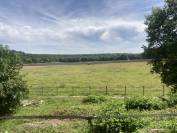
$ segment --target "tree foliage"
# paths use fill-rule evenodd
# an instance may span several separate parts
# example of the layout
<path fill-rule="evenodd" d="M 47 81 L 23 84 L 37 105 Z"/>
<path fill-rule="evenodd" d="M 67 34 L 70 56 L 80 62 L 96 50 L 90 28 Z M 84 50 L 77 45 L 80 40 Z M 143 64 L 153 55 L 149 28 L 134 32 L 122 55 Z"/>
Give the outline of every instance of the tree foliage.
<path fill-rule="evenodd" d="M 124 60 L 128 60 L 143 59 L 143 58 L 142 54 L 136 54 L 126 53 L 122 53 L 104 54 L 79 54 L 71 55 L 53 54 L 30 54 L 22 52 L 17 51 L 13 51 L 14 53 L 18 53 L 22 59 L 23 63 L 29 64 L 32 63 L 42 63 L 59 62 L 80 62 L 97 61 L 107 61 Z"/>
<path fill-rule="evenodd" d="M 165 3 L 166 3 L 164 7 L 162 8 L 154 8 L 151 15 L 147 16 L 145 23 L 147 26 L 146 30 L 147 34 L 147 38 L 148 46 L 144 48 L 145 54 L 147 57 L 152 59 L 150 63 L 152 64 L 152 72 L 154 72 L 160 74 L 162 82 L 169 86 L 172 86 L 172 91 L 173 93 L 177 92 L 177 0 L 166 0 Z"/>
<path fill-rule="evenodd" d="M 20 99 L 24 97 L 28 92 L 27 87 L 25 83 L 22 79 L 22 76 L 20 76 L 19 72 L 22 67 L 22 64 L 20 58 L 15 54 L 9 50 L 7 46 L 3 47 L 5 46 L 0 45 L 0 115 L 5 115 L 3 114 L 11 113 L 20 103 Z"/>

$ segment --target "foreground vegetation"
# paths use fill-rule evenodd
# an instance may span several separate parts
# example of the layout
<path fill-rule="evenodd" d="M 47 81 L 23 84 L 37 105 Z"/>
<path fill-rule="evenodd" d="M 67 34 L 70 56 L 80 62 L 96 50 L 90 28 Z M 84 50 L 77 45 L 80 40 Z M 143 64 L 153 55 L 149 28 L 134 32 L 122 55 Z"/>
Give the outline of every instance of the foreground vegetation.
<path fill-rule="evenodd" d="M 176 131 L 177 127 L 176 122 L 177 124 L 176 118 L 173 116 L 159 117 L 161 116 L 148 116 L 148 114 L 157 114 L 172 113 L 176 113 L 177 106 L 175 105 L 172 107 L 158 108 L 157 110 L 151 109 L 144 109 L 140 111 L 138 107 L 127 111 L 126 108 L 127 103 L 124 103 L 124 99 L 120 99 L 108 97 L 89 96 L 84 98 L 78 97 L 74 97 L 42 98 L 30 99 L 36 101 L 43 100 L 43 103 L 37 104 L 31 104 L 31 105 L 19 108 L 15 114 L 13 114 L 17 116 L 22 115 L 54 115 L 52 116 L 61 115 L 71 115 L 92 116 L 96 116 L 99 118 L 92 121 L 93 126 L 89 125 L 87 120 L 81 120 L 77 119 L 73 120 L 65 119 L 67 120 L 48 120 L 42 119 L 44 120 L 37 119 L 29 120 L 31 119 L 15 120 L 10 120 L 0 121 L 0 132 L 6 132 L 4 131 L 13 132 L 27 132 L 25 133 L 31 132 L 42 133 L 42 132 L 46 133 L 50 132 L 69 133 L 79 133 L 97 132 L 105 130 L 115 132 L 115 131 L 134 132 L 134 131 L 142 133 L 143 132 L 149 132 L 153 129 L 157 129 L 162 130 L 162 128 L 164 132 L 170 131 L 168 132 Z M 137 117 L 132 117 L 134 113 Z M 105 100 L 99 100 L 103 98 Z M 142 105 L 142 103 L 138 103 Z"/>

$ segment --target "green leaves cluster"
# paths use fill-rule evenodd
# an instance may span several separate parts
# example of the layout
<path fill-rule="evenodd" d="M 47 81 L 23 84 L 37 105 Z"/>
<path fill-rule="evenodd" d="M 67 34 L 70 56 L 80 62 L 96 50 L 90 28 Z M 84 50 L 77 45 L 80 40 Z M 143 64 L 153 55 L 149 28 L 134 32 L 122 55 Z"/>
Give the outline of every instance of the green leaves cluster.
<path fill-rule="evenodd" d="M 139 129 L 144 127 L 147 124 L 146 121 L 145 121 L 140 118 L 131 116 L 125 109 L 119 107 L 121 106 L 115 103 L 111 103 L 113 104 L 109 104 L 102 109 L 99 114 L 97 119 L 94 122 L 91 128 L 91 132 L 96 133 L 117 133 L 124 132 L 131 133 Z"/>
<path fill-rule="evenodd" d="M 156 110 L 165 109 L 163 108 L 167 107 L 167 103 L 162 101 L 162 100 L 156 97 L 151 98 L 143 97 L 131 97 L 133 98 L 128 98 L 125 102 L 125 107 L 127 110 L 134 109 L 141 110 L 139 111 L 146 110 L 152 110 L 152 109 Z"/>
<path fill-rule="evenodd" d="M 0 115 L 2 115 L 13 112 L 16 107 L 20 104 L 20 99 L 24 97 L 28 92 L 27 87 L 25 83 L 19 73 L 21 68 L 22 68 L 22 64 L 20 58 L 15 54 L 9 50 L 7 46 L 0 45 Z"/>

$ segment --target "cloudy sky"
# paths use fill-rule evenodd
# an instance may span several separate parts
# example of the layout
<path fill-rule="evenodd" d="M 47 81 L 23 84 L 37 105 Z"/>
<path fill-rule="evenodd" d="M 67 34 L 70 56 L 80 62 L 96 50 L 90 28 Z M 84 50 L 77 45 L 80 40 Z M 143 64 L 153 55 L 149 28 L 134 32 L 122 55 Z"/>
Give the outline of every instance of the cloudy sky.
<path fill-rule="evenodd" d="M 19 50 L 31 53 L 65 54 L 92 53 L 119 53 L 128 52 L 135 53 L 142 52 L 141 46 L 146 44 L 145 39 L 146 35 L 144 31 L 145 27 L 144 23 L 145 15 L 149 15 L 153 6 L 163 6 L 163 0 L 0 0 L 0 43 L 9 45 L 11 49 Z"/>

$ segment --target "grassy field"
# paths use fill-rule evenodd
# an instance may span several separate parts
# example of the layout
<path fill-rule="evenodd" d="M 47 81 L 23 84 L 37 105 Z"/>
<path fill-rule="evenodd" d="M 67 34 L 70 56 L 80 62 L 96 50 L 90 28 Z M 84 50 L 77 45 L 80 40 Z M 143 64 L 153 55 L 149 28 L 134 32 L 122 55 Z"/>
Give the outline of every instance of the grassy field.
<path fill-rule="evenodd" d="M 150 73 L 150 66 L 145 62 L 133 62 L 131 63 L 117 63 L 88 65 L 84 64 L 80 65 L 68 65 L 46 66 L 25 66 L 21 73 L 25 75 L 25 79 L 30 87 L 30 97 L 26 100 L 35 102 L 37 104 L 32 104 L 28 106 L 22 106 L 13 114 L 16 116 L 54 115 L 52 116 L 60 115 L 72 115 L 93 116 L 97 115 L 100 111 L 104 107 L 109 104 L 114 103 L 118 103 L 120 107 L 124 108 L 124 103 L 126 99 L 119 97 L 111 97 L 115 95 L 123 94 L 125 85 L 126 85 L 128 94 L 136 94 L 142 95 L 142 85 L 145 89 L 145 95 L 152 96 L 162 95 L 162 85 L 158 76 Z M 8 132 L 9 133 L 54 133 L 52 132 L 61 133 L 89 133 L 89 125 L 87 120 L 68 120 L 70 119 L 62 120 L 57 119 L 51 120 L 29 119 L 17 120 L 6 120 L 0 121 L 0 133 Z M 74 88 L 74 95 L 88 95 L 89 91 L 89 85 L 91 88 L 91 94 L 97 94 L 95 95 L 105 94 L 105 86 L 108 86 L 108 95 L 104 97 L 108 100 L 102 103 L 84 103 L 83 100 L 86 97 L 70 97 L 73 93 L 73 86 Z M 143 111 L 137 113 L 175 113 L 177 106 L 172 108 L 168 108 L 161 110 Z M 165 127 L 169 121 L 156 121 L 156 118 L 147 128 L 154 128 Z M 167 94 L 167 87 L 165 91 Z M 69 95 L 67 96 L 60 96 L 62 95 Z"/>
<path fill-rule="evenodd" d="M 85 64 L 77 65 L 68 65 L 46 66 L 27 66 L 23 68 L 23 72 L 30 87 L 30 94 L 37 95 L 47 95 L 45 96 L 54 95 L 78 95 L 99 94 L 106 94 L 106 85 L 107 87 L 108 94 L 113 95 L 121 95 L 125 93 L 125 85 L 127 89 L 127 95 L 133 94 L 131 95 L 142 95 L 143 91 L 143 85 L 145 89 L 145 95 L 162 95 L 162 85 L 158 76 L 150 73 L 150 66 L 145 62 L 130 62 L 128 63 L 121 63 L 99 64 L 93 64 L 89 65 Z"/>

